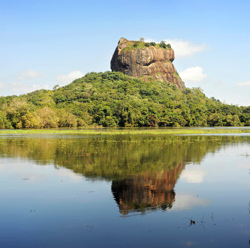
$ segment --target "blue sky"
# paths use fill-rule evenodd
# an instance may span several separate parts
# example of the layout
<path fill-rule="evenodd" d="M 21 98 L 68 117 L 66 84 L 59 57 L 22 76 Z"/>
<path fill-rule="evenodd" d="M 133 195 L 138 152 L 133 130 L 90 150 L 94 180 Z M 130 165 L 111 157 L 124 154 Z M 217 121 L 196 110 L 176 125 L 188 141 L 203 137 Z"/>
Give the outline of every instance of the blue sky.
<path fill-rule="evenodd" d="M 106 1 L 95 0 L 89 1 L 72 0 L 68 1 L 46 0 L 40 1 L 18 0 L 0 0 L 0 95 L 23 94 L 41 88 L 47 88 L 52 89 L 54 85 L 66 85 L 76 78 L 93 71 L 97 72 L 110 70 L 110 59 L 121 36 L 134 41 L 142 37 L 146 40 L 160 41 L 165 40 L 171 44 L 176 54 L 174 65 L 184 80 L 187 87 L 201 87 L 207 96 L 212 96 L 229 104 L 250 105 L 250 34 L 249 30 L 250 20 L 250 1 L 242 0 L 234 1 L 194 0 L 146 1 L 137 0 L 117 1 L 110 0 Z"/>

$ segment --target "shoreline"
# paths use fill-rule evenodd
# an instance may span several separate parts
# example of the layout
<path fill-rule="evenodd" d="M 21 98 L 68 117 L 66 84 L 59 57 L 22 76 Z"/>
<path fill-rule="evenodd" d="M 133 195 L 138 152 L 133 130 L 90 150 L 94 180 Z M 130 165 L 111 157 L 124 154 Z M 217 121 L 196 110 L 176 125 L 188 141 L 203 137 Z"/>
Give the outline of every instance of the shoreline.
<path fill-rule="evenodd" d="M 44 129 L 34 129 L 20 130 L 16 129 L 6 130 L 0 130 L 0 135 L 13 134 L 69 134 L 92 135 L 147 135 L 174 135 L 205 134 L 239 134 L 250 133 L 250 128 L 246 128 L 238 127 L 233 128 L 229 127 L 230 128 L 211 128 L 177 129 L 152 129 L 154 130 L 146 129 L 141 129 L 137 130 L 129 129 L 115 130 L 109 129 L 105 129 L 83 130 L 85 129 L 78 130 L 70 129 L 66 130 Z"/>

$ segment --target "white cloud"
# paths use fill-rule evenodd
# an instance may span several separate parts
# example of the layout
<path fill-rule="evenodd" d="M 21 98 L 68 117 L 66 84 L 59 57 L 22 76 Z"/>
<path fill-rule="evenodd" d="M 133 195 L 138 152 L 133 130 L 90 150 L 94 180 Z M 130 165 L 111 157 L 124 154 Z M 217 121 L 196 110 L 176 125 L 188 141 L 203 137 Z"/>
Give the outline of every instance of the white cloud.
<path fill-rule="evenodd" d="M 42 180 L 44 180 L 46 178 L 45 175 L 37 173 L 27 173 L 19 172 L 21 173 L 17 173 L 17 174 L 19 178 L 19 179 L 23 180 L 27 180 L 32 183 Z"/>
<path fill-rule="evenodd" d="M 204 179 L 203 179 L 204 177 L 207 173 L 201 169 L 199 168 L 189 168 L 191 169 L 186 169 L 182 172 L 181 177 L 183 179 L 187 182 L 190 183 L 202 183 Z"/>
<path fill-rule="evenodd" d="M 73 71 L 71 72 L 67 75 L 60 75 L 56 77 L 56 80 L 59 82 L 66 83 L 70 83 L 76 79 L 83 77 L 86 74 L 84 74 L 80 71 Z"/>
<path fill-rule="evenodd" d="M 209 47 L 205 44 L 198 45 L 194 44 L 189 41 L 185 41 L 177 39 L 172 40 L 168 39 L 167 40 L 163 40 L 168 44 L 169 43 L 174 50 L 175 52 L 175 56 L 177 57 L 181 57 L 190 56 L 198 52 L 201 52 L 207 50 Z"/>
<path fill-rule="evenodd" d="M 5 84 L 4 83 L 0 83 L 0 89 L 4 88 L 5 86 Z"/>
<path fill-rule="evenodd" d="M 180 76 L 184 82 L 189 82 L 196 83 L 200 82 L 207 77 L 207 75 L 203 73 L 203 71 L 202 67 L 196 66 L 197 67 L 188 68 L 182 72 L 180 72 Z"/>
<path fill-rule="evenodd" d="M 64 168 L 60 168 L 57 172 L 57 175 L 60 177 L 68 178 L 72 181 L 76 183 L 79 183 L 83 181 L 83 176 L 79 174 L 77 174 L 69 170 Z"/>
<path fill-rule="evenodd" d="M 176 197 L 176 199 L 171 210 L 169 211 L 180 211 L 188 209 L 191 209 L 197 206 L 205 206 L 209 205 L 210 202 L 206 199 L 191 195 L 177 194 Z"/>
<path fill-rule="evenodd" d="M 184 41 L 180 39 L 166 39 L 164 40 L 166 44 L 170 44 L 173 49 L 174 49 L 176 59 L 177 58 L 190 56 L 198 52 L 201 52 L 209 49 L 209 46 L 205 44 L 197 45 L 189 41 Z M 151 39 L 148 39 L 144 41 L 147 42 L 156 41 Z M 160 41 L 156 42 L 159 43 L 159 42 Z"/>
<path fill-rule="evenodd" d="M 24 80 L 38 78 L 42 77 L 44 75 L 40 72 L 37 72 L 31 69 L 30 70 L 24 71 L 19 73 L 18 78 L 18 80 Z"/>
<path fill-rule="evenodd" d="M 17 81 L 17 82 L 12 83 L 12 91 L 20 93 L 28 93 L 36 90 L 43 89 L 48 89 L 48 85 L 45 85 L 41 86 L 38 84 L 28 85 Z"/>
<path fill-rule="evenodd" d="M 240 86 L 250 86 L 250 81 L 247 81 L 243 82 L 238 82 L 237 85 Z"/>

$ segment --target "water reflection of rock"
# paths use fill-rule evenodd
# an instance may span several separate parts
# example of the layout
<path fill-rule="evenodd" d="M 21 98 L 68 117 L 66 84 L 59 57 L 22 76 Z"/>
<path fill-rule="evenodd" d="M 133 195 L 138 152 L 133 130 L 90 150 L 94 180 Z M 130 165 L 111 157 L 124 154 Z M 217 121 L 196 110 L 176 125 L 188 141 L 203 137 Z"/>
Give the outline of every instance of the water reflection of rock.
<path fill-rule="evenodd" d="M 162 209 L 164 210 L 172 207 L 172 205 L 175 200 L 175 196 L 174 187 L 180 174 L 185 167 L 185 163 L 179 163 L 174 169 L 170 169 L 166 171 L 152 173 L 146 172 L 140 174 L 120 181 L 112 181 L 112 192 L 117 203 L 121 214 L 125 215 L 132 212 L 145 212 L 149 210 Z"/>

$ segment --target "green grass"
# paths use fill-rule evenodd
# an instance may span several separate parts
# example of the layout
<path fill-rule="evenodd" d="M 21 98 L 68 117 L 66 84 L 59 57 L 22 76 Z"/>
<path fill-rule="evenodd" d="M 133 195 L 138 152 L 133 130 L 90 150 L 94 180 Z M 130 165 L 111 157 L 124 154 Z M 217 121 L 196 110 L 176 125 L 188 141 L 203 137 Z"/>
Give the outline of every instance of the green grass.
<path fill-rule="evenodd" d="M 137 41 L 129 43 L 130 45 L 121 50 L 123 51 L 122 52 L 134 50 L 141 49 L 145 48 L 145 42 L 141 41 Z"/>
<path fill-rule="evenodd" d="M 140 41 L 134 41 L 127 43 L 130 45 L 128 46 L 124 48 L 123 48 L 121 52 L 130 51 L 134 50 L 147 48 L 147 47 L 145 44 L 147 43 L 144 43 L 146 42 Z M 161 47 L 160 48 L 160 44 L 156 44 L 154 47 L 158 49 L 161 49 L 159 48 L 166 50 L 171 49 L 172 51 L 171 45 L 167 43 L 165 48 Z M 150 47 L 154 46 L 152 45 L 149 43 L 148 43 L 146 44 L 149 44 L 151 45 L 147 46 Z M 123 44 L 122 42 L 121 44 Z"/>
<path fill-rule="evenodd" d="M 189 135 L 196 134 L 225 134 L 246 133 L 250 133 L 250 129 L 241 129 L 240 127 L 237 129 L 211 129 L 174 129 L 154 129 L 150 130 L 146 129 L 135 130 L 131 129 L 118 130 L 112 129 L 105 129 L 103 128 L 91 130 L 76 130 L 70 129 L 66 130 L 50 129 L 43 129 L 21 130 L 0 130 L 0 135 L 13 134 L 71 134 L 94 135 L 174 135 L 185 134 Z"/>

